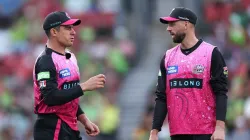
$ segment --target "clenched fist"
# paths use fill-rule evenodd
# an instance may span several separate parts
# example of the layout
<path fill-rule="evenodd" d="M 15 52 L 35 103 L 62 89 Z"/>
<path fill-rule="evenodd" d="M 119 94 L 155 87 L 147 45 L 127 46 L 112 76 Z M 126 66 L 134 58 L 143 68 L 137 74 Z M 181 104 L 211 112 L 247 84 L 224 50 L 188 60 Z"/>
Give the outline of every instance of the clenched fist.
<path fill-rule="evenodd" d="M 94 76 L 90 78 L 90 79 L 85 82 L 80 84 L 81 87 L 83 91 L 89 91 L 101 88 L 103 88 L 106 81 L 106 79 L 105 75 L 101 74 Z"/>

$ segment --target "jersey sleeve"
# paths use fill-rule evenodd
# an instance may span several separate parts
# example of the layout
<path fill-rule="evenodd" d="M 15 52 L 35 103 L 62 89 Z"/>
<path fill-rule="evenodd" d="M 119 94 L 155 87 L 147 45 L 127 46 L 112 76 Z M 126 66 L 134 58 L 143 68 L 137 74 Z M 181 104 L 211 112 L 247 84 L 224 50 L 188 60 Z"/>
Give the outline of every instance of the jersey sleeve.
<path fill-rule="evenodd" d="M 219 120 L 225 121 L 227 106 L 227 101 L 228 83 L 228 72 L 226 64 L 222 55 L 217 48 L 215 48 L 212 53 L 211 70 L 211 78 L 210 82 L 212 89 L 215 94 L 216 98 L 216 119 Z"/>
<path fill-rule="evenodd" d="M 76 116 L 77 114 L 76 118 L 77 117 L 82 114 L 84 114 L 84 112 L 81 108 L 79 104 L 78 107 L 77 113 Z"/>
<path fill-rule="evenodd" d="M 153 124 L 152 129 L 158 129 L 156 130 L 161 131 L 161 128 L 165 119 L 167 113 L 166 98 L 166 92 L 165 94 L 166 88 L 166 77 L 165 60 L 165 54 L 161 61 L 160 66 L 159 74 L 158 75 L 158 81 L 156 89 L 156 94 L 155 105 L 153 117 Z"/>

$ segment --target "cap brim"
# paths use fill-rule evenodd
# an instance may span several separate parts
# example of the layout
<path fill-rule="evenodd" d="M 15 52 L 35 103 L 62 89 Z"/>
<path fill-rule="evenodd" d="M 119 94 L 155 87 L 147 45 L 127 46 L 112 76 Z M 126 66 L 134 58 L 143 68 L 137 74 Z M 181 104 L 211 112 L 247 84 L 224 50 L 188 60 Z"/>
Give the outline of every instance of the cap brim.
<path fill-rule="evenodd" d="M 160 18 L 160 22 L 164 24 L 168 24 L 170 22 L 178 21 L 181 19 L 174 18 L 169 16 L 167 17 L 162 17 Z"/>
<path fill-rule="evenodd" d="M 71 19 L 61 24 L 62 25 L 72 25 L 76 26 L 80 24 L 81 22 L 81 20 L 79 19 Z"/>

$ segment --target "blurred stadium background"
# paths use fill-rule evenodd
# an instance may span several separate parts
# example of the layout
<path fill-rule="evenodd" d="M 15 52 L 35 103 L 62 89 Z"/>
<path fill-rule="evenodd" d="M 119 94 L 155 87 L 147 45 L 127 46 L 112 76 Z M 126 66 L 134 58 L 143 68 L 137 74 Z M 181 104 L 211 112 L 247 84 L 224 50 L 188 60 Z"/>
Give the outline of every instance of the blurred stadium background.
<path fill-rule="evenodd" d="M 83 127 L 79 127 L 85 140 L 147 140 L 150 133 L 155 94 L 154 94 L 160 60 L 166 50 L 174 46 L 167 32 L 165 32 L 166 26 L 160 24 L 158 18 L 169 14 L 172 9 L 177 6 L 182 6 L 190 8 L 198 14 L 199 19 L 197 27 L 197 36 L 217 46 L 223 54 L 229 69 L 229 82 L 227 124 L 227 140 L 250 140 L 250 134 L 250 23 L 250 0 L 0 0 L 0 97 L 0 140 L 32 140 L 32 130 L 34 121 L 36 117 L 33 113 L 33 88 L 32 73 L 33 65 L 37 56 L 45 48 L 46 36 L 42 28 L 43 19 L 49 13 L 56 10 L 62 10 L 68 12 L 71 17 L 81 18 L 82 22 L 81 26 L 76 27 L 77 37 L 71 50 L 76 54 L 81 72 L 81 77 L 83 81 L 98 73 L 104 73 L 108 79 L 105 89 L 86 93 L 81 99 L 81 106 L 89 118 L 100 126 L 101 134 L 96 138 L 90 138 L 86 136 Z M 168 140 L 169 136 L 167 120 L 159 136 L 161 140 Z"/>

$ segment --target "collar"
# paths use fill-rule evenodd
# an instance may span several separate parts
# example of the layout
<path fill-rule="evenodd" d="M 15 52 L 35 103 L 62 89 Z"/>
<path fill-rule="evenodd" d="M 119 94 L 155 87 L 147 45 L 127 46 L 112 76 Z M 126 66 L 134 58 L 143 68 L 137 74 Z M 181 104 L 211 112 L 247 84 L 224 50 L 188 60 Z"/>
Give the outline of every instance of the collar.
<path fill-rule="evenodd" d="M 182 49 L 181 47 L 181 51 L 184 55 L 188 55 L 198 48 L 203 41 L 202 39 L 198 39 L 200 40 L 192 47 L 188 49 Z"/>
<path fill-rule="evenodd" d="M 71 57 L 71 53 L 70 52 L 66 52 L 65 50 L 65 54 L 60 53 L 52 49 L 47 47 L 47 44 L 46 47 L 45 51 L 51 53 L 53 52 L 59 55 L 65 56 L 67 58 L 65 59 L 70 59 Z"/>

